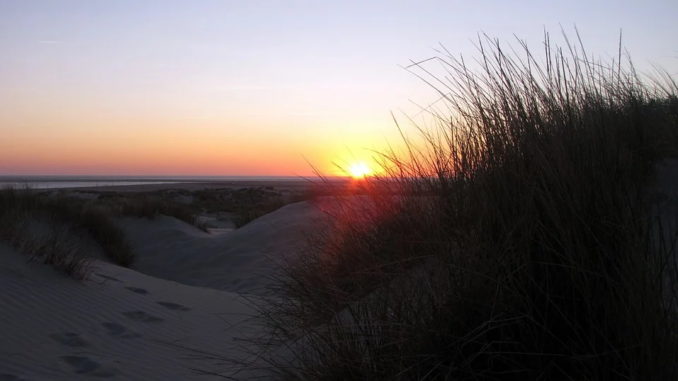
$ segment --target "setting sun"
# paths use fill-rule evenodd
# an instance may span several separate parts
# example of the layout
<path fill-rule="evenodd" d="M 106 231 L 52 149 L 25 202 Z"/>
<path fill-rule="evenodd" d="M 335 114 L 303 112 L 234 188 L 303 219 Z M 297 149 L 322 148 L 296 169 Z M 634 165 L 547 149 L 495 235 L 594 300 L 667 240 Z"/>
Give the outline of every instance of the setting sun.
<path fill-rule="evenodd" d="M 0 0 L 0 157 L 0 380 L 132 379 L 195 380 L 203 374 L 228 379 L 467 379 L 678 380 L 678 182 L 678 0 L 462 1 L 423 0 L 373 1 Z"/>
<path fill-rule="evenodd" d="M 361 179 L 371 174 L 372 172 L 370 168 L 363 162 L 352 163 L 348 170 L 348 172 L 352 178 L 357 179 Z"/>

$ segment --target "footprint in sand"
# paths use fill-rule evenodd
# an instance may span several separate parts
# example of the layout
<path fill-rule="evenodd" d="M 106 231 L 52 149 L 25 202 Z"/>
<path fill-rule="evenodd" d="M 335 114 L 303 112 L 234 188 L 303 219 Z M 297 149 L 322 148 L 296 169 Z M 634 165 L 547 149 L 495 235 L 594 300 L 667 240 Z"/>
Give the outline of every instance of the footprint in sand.
<path fill-rule="evenodd" d="M 109 276 L 104 274 L 98 273 L 96 273 L 94 274 L 102 278 L 116 282 L 121 282 L 120 280 L 114 277 Z"/>
<path fill-rule="evenodd" d="M 143 311 L 130 311 L 126 312 L 122 312 L 125 316 L 132 320 L 149 323 L 156 323 L 164 321 L 164 319 L 151 315 Z"/>
<path fill-rule="evenodd" d="M 146 289 L 134 287 L 124 287 L 127 289 L 135 293 L 140 294 L 148 294 L 148 292 Z"/>
<path fill-rule="evenodd" d="M 122 338 L 137 338 L 142 336 L 137 333 L 130 331 L 123 325 L 112 322 L 103 322 L 102 325 L 107 331 L 109 335 Z"/>
<path fill-rule="evenodd" d="M 113 377 L 115 374 L 115 372 L 111 370 L 102 369 L 101 364 L 87 357 L 81 356 L 61 356 L 61 359 L 70 366 L 76 374 L 85 374 L 104 378 Z"/>
<path fill-rule="evenodd" d="M 63 333 L 57 333 L 49 335 L 49 337 L 61 344 L 66 346 L 73 347 L 84 347 L 88 345 L 88 343 L 80 337 L 77 333 L 69 332 L 65 332 Z"/>
<path fill-rule="evenodd" d="M 188 311 L 192 310 L 190 308 L 176 303 L 168 302 L 158 302 L 156 303 L 168 309 L 178 311 Z"/>
<path fill-rule="evenodd" d="M 3 374 L 0 374 L 0 381 L 26 381 L 26 379 L 20 377 L 12 374 L 1 373 Z"/>

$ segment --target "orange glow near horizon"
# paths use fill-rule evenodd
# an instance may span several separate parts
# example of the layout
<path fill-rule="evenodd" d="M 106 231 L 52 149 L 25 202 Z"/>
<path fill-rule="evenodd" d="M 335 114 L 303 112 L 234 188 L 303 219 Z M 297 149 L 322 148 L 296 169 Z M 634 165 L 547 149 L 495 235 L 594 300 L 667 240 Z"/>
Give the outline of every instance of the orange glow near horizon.
<path fill-rule="evenodd" d="M 479 30 L 509 43 L 515 35 L 538 46 L 545 29 L 562 30 L 560 19 L 577 19 L 582 10 L 570 5 L 558 8 L 549 4 L 533 7 L 530 19 L 541 20 L 538 28 L 528 23 L 513 23 L 510 35 L 506 20 L 519 20 L 525 13 L 506 2 L 497 2 L 488 13 L 484 2 L 429 2 L 392 3 L 303 2 L 290 6 L 287 2 L 187 1 L 170 0 L 161 2 L 105 1 L 40 2 L 0 0 L 0 48 L 5 53 L 0 68 L 0 175 L 225 176 L 351 176 L 355 178 L 385 174 L 379 153 L 390 153 L 391 146 L 401 152 L 401 125 L 410 142 L 421 128 L 435 127 L 435 121 L 418 105 L 431 105 L 445 112 L 439 94 L 402 67 L 440 53 L 431 44 L 451 47 L 453 55 L 475 56 L 477 47 L 468 40 Z M 638 63 L 653 62 L 636 70 L 651 72 L 655 64 L 672 73 L 678 71 L 678 62 L 665 52 L 673 44 L 675 7 L 667 3 L 660 13 L 657 7 L 617 7 L 612 26 L 595 17 L 577 24 L 591 50 L 616 57 L 619 25 L 635 39 L 623 41 Z"/>
<path fill-rule="evenodd" d="M 176 176 L 350 176 L 360 178 L 372 174 L 377 166 L 366 154 L 368 150 L 362 147 L 376 149 L 374 143 L 380 140 L 378 136 L 356 132 L 363 125 L 347 123 L 345 128 L 337 127 L 307 133 L 305 139 L 276 133 L 285 130 L 255 126 L 234 128 L 237 132 L 227 129 L 205 129 L 137 128 L 135 134 L 123 129 L 104 128 L 83 132 L 79 122 L 66 127 L 61 123 L 58 127 L 36 131 L 25 129 L 11 134 L 8 139 L 0 140 L 0 175 L 55 175 Z M 386 131 L 389 127 L 387 121 L 379 127 Z"/>
<path fill-rule="evenodd" d="M 346 172 L 337 170 L 337 165 L 347 169 L 352 162 L 361 161 L 371 168 L 377 168 L 367 155 L 368 150 L 379 150 L 378 144 L 384 141 L 394 129 L 389 114 L 345 116 L 333 119 L 330 112 L 311 118 L 287 116 L 276 121 L 230 114 L 223 112 L 212 120 L 189 120 L 186 115 L 180 118 L 140 115 L 124 118 L 117 113 L 106 115 L 64 115 L 65 109 L 61 114 L 46 108 L 42 113 L 13 118 L 0 112 L 0 126 L 18 126 L 9 130 L 0 141 L 0 175 L 34 175 L 203 176 L 346 176 Z"/>

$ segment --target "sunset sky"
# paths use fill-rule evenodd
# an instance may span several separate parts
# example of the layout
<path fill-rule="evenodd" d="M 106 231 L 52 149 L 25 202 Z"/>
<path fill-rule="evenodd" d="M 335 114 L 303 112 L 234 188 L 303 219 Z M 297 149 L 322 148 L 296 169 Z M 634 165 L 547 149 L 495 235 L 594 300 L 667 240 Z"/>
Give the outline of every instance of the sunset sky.
<path fill-rule="evenodd" d="M 385 143 L 399 140 L 390 112 L 400 115 L 416 112 L 409 100 L 423 104 L 435 98 L 434 93 L 401 66 L 431 56 L 440 42 L 453 52 L 473 56 L 472 39 L 481 31 L 510 42 L 514 34 L 538 48 L 544 28 L 556 35 L 576 24 L 588 49 L 604 57 L 615 57 L 619 29 L 623 29 L 624 43 L 641 73 L 656 63 L 678 75 L 678 1 L 656 1 L 288 1 L 68 0 L 56 1 L 0 0 L 0 175 L 57 174 L 142 175 L 309 175 L 313 164 L 324 173 L 335 173 L 333 163 L 347 165 L 360 160 L 370 163 L 371 149 L 384 150 Z"/>

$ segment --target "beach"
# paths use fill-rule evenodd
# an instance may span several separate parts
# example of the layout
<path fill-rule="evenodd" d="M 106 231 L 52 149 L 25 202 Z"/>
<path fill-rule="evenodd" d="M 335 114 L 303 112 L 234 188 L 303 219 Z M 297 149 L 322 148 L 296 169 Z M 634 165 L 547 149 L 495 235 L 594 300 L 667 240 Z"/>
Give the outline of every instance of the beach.
<path fill-rule="evenodd" d="M 29 257 L 6 244 L 0 245 L 0 303 L 3 307 L 0 318 L 3 334 L 0 338 L 0 380 L 63 380 L 101 378 L 141 380 L 250 378 L 263 370 L 247 343 L 262 334 L 255 317 L 256 298 L 266 291 L 279 262 L 302 250 L 307 235 L 318 229 L 326 217 L 307 201 L 289 203 L 238 228 L 231 226 L 210 232 L 173 217 L 160 215 L 153 218 L 125 217 L 116 218 L 135 255 L 135 261 L 127 268 L 112 263 L 89 241 L 93 257 L 87 260 L 84 280 L 74 279 L 51 267 Z M 96 192 L 183 191 L 231 187 L 246 189 L 263 186 L 286 192 L 293 192 L 298 184 L 268 182 L 239 184 L 160 184 L 123 187 L 97 188 Z M 80 198 L 93 191 L 90 187 L 58 191 Z"/>
<path fill-rule="evenodd" d="M 450 2 L 45 1 L 1 0 L 0 5 L 0 46 L 5 54 L 0 68 L 0 369 L 0 381 L 130 380 L 134 381 L 213 380 L 346 381 L 678 380 L 678 61 L 675 52 L 677 1 L 627 2 L 613 6 L 578 0 L 566 3 Z"/>

